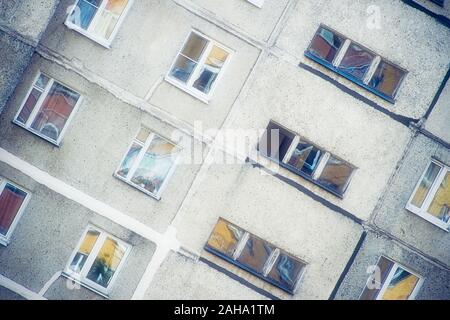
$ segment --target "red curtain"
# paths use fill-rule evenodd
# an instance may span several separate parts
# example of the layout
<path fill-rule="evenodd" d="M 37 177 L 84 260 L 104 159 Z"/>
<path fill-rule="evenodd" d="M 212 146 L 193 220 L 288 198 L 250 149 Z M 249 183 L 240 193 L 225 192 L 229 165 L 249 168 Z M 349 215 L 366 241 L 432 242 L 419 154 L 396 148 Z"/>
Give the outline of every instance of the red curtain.
<path fill-rule="evenodd" d="M 7 184 L 4 189 L 0 196 L 0 234 L 6 235 L 9 229 L 25 198 L 26 194 L 22 191 L 8 184 Z"/>

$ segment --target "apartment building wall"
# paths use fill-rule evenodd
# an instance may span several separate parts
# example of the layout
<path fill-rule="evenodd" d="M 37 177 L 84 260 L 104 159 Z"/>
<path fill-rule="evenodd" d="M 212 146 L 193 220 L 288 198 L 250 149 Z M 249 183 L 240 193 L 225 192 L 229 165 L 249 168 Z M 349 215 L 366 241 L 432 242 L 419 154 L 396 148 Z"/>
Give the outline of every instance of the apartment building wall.
<path fill-rule="evenodd" d="M 450 144 L 450 131 L 448 128 L 448 124 L 450 121 L 450 114 L 448 111 L 450 107 L 450 81 L 447 80 L 446 84 L 443 83 L 444 86 L 437 101 L 428 118 L 425 122 L 423 126 L 424 129 L 429 132 L 436 137 L 449 144 Z M 448 77 L 450 74 L 449 70 Z"/>
<path fill-rule="evenodd" d="M 106 48 L 64 25 L 68 9 L 74 1 L 62 0 L 21 83 L 0 118 L 0 147 L 60 181 L 107 205 L 160 234 L 173 227 L 182 249 L 167 248 L 163 240 L 155 245 L 99 216 L 30 180 L 3 163 L 0 174 L 32 190 L 37 189 L 33 216 L 44 217 L 49 213 L 44 205 L 58 199 L 64 215 L 75 216 L 73 222 L 58 221 L 57 238 L 68 234 L 71 239 L 57 242 L 65 247 L 48 267 L 41 263 L 34 281 L 13 268 L 14 263 L 29 257 L 29 253 L 19 251 L 29 240 L 19 225 L 10 246 L 0 249 L 6 259 L 0 273 L 37 292 L 53 274 L 64 266 L 88 219 L 124 240 L 133 238 L 138 248 L 130 269 L 139 263 L 139 271 L 131 279 L 125 267 L 111 298 L 129 298 L 138 285 L 147 284 L 147 290 L 138 289 L 144 298 L 326 299 L 338 291 L 337 298 L 358 298 L 367 279 L 366 266 L 382 254 L 389 255 L 427 275 L 425 286 L 418 298 L 448 297 L 448 288 L 439 283 L 448 279 L 447 255 L 438 244 L 428 242 L 427 237 L 432 226 L 417 222 L 422 230 L 416 235 L 396 220 L 391 208 L 396 207 L 404 223 L 419 219 L 403 211 L 397 194 L 408 195 L 424 168 L 415 165 L 416 176 L 399 164 L 417 161 L 423 166 L 430 152 L 446 154 L 430 141 L 415 137 L 415 127 L 426 114 L 448 70 L 450 57 L 450 30 L 435 19 L 401 1 L 326 1 L 266 0 L 261 10 L 244 0 L 216 1 L 193 0 L 153 1 L 135 0 L 110 47 Z M 194 132 L 194 126 L 200 123 L 203 129 L 264 129 L 270 120 L 274 120 L 357 167 L 347 192 L 342 199 L 256 155 L 257 136 L 250 139 L 251 152 L 227 157 L 211 143 L 211 135 Z M 304 57 L 304 53 L 321 22 L 406 69 L 408 73 L 394 105 Z M 290 295 L 205 251 L 204 246 L 219 216 L 226 219 L 301 259 L 308 263 L 296 294 Z M 141 124 L 164 136 L 186 145 L 184 158 L 190 157 L 188 145 L 204 150 L 203 155 L 214 163 L 179 164 L 160 200 L 155 200 L 112 176 Z M 70 124 L 59 148 L 12 123 L 39 69 L 81 93 L 84 99 Z M 232 56 L 208 104 L 163 80 L 192 28 L 231 49 Z M 89 291 L 66 291 L 65 279 L 58 279 L 45 294 L 45 298 L 102 298 Z M 365 230 L 376 230 L 381 239 L 369 232 L 354 263 L 348 264 Z M 445 137 L 441 122 L 435 122 L 434 132 Z M 446 114 L 445 106 L 437 105 L 429 121 L 439 112 Z M 42 228 L 54 230 L 48 217 Z M 167 253 L 151 258 L 153 250 Z M 49 242 L 56 236 L 50 233 L 44 241 Z M 370 217 L 376 207 L 378 211 L 373 222 Z M 26 225 L 27 210 L 20 222 Z M 432 236 L 445 243 L 445 236 Z M 222 164 L 225 157 L 233 164 Z M 364 250 L 371 252 L 367 260 Z M 250 162 L 241 162 L 248 155 Z"/>
<path fill-rule="evenodd" d="M 369 232 L 365 241 L 358 253 L 351 267 L 337 293 L 335 299 L 340 300 L 354 300 L 359 298 L 366 284 L 369 277 L 372 273 L 371 267 L 375 266 L 378 260 L 382 255 L 406 267 L 424 279 L 415 298 L 416 300 L 448 300 L 450 297 L 450 289 L 449 284 L 450 270 L 442 267 L 422 257 L 415 252 L 386 237 L 375 233 Z"/>
<path fill-rule="evenodd" d="M 33 52 L 48 24 L 59 1 L 60 0 L 48 0 L 37 2 L 29 1 L 7 0 L 0 0 L 0 55 L 2 58 L 0 65 L 0 113 L 1 113 L 9 97 L 20 80 L 23 73 L 31 58 Z"/>
<path fill-rule="evenodd" d="M 93 225 L 131 245 L 132 249 L 126 260 L 111 290 L 110 297 L 114 299 L 129 299 L 133 294 L 155 250 L 155 244 L 95 213 L 75 202 L 51 190 L 20 172 L 1 162 L 0 171 L 2 176 L 30 193 L 30 199 L 17 225 L 7 246 L 0 246 L 0 269 L 3 276 L 35 292 L 39 292 L 52 278 L 54 274 L 65 270 L 71 256 L 88 225 Z M 88 299 L 99 296 L 81 287 L 74 291 L 75 284 L 67 285 L 66 279 L 60 275 L 54 284 L 50 285 L 48 293 L 50 297 L 57 299 L 83 298 Z"/>

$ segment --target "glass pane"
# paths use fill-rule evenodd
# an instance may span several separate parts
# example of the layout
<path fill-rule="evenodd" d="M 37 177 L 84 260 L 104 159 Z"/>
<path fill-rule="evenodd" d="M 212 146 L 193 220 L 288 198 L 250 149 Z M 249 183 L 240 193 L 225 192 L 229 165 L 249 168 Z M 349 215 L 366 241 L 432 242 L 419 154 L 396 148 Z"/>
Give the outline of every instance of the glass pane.
<path fill-rule="evenodd" d="M 313 39 L 309 48 L 309 52 L 322 59 L 330 63 L 332 63 L 340 48 L 345 40 L 341 37 L 335 34 L 331 31 L 321 27 L 316 34 Z"/>
<path fill-rule="evenodd" d="M 206 94 L 208 94 L 226 60 L 228 56 L 228 53 L 222 49 L 218 47 L 214 46 L 205 62 L 205 64 L 202 69 L 198 78 L 194 83 L 193 86 L 200 91 Z"/>
<path fill-rule="evenodd" d="M 55 82 L 52 86 L 31 126 L 34 129 L 40 132 L 47 137 L 53 140 L 57 140 L 76 104 L 80 96 L 78 93 L 74 92 L 62 85 Z"/>
<path fill-rule="evenodd" d="M 382 256 L 379 260 L 377 265 L 378 269 L 376 269 L 375 273 L 370 277 L 368 282 L 359 300 L 376 300 L 379 292 L 380 292 L 381 288 L 393 266 L 394 266 L 394 262 Z"/>
<path fill-rule="evenodd" d="M 285 253 L 281 252 L 276 261 L 272 269 L 269 273 L 267 277 L 273 280 L 277 283 L 282 287 L 288 290 L 293 291 L 301 272 L 305 265 L 301 262 L 293 257 Z"/>
<path fill-rule="evenodd" d="M 357 45 L 352 43 L 349 47 L 344 56 L 340 65 L 339 64 L 339 69 L 344 72 L 350 74 L 356 78 L 362 81 L 366 73 L 370 67 L 373 60 L 375 56 L 366 50 Z"/>
<path fill-rule="evenodd" d="M 274 122 L 270 122 L 266 130 L 259 143 L 258 148 L 259 152 L 264 155 L 273 159 L 276 161 L 281 162 L 288 150 L 294 138 L 294 134 L 283 128 L 282 128 Z"/>
<path fill-rule="evenodd" d="M 175 158 L 174 156 L 179 150 L 172 144 L 159 136 L 155 135 L 151 143 L 137 169 L 131 181 L 141 187 L 152 193 L 157 193 L 161 187 L 169 171 L 173 165 Z"/>
<path fill-rule="evenodd" d="M 405 72 L 398 68 L 383 61 L 381 61 L 369 83 L 369 85 L 388 96 L 393 98 L 397 91 L 401 81 L 405 75 Z"/>
<path fill-rule="evenodd" d="M 220 252 L 228 257 L 232 258 L 235 251 L 239 242 L 242 238 L 245 232 L 241 229 L 236 226 L 221 219 L 217 223 L 208 241 L 207 246 Z"/>
<path fill-rule="evenodd" d="M 142 148 L 142 146 L 138 144 L 134 143 L 133 143 L 121 165 L 118 171 L 117 170 L 117 174 L 125 178 L 126 178 L 138 155 Z"/>
<path fill-rule="evenodd" d="M 179 55 L 170 73 L 172 77 L 174 77 L 183 82 L 186 83 L 189 79 L 193 71 L 197 64 L 194 62 L 181 55 Z"/>
<path fill-rule="evenodd" d="M 344 161 L 338 159 L 332 156 L 331 155 L 317 181 L 340 194 L 344 193 L 349 183 L 353 170 L 354 169 Z"/>
<path fill-rule="evenodd" d="M 136 140 L 140 141 L 141 143 L 145 143 L 150 134 L 150 130 L 144 127 L 142 127 L 139 132 L 136 138 Z"/>
<path fill-rule="evenodd" d="M 450 172 L 447 172 L 437 191 L 429 208 L 427 212 L 434 216 L 440 220 L 446 223 L 450 222 Z"/>
<path fill-rule="evenodd" d="M 288 163 L 293 166 L 300 170 L 304 173 L 311 176 L 316 168 L 322 155 L 322 151 L 311 144 L 307 142 L 300 142 L 297 146 L 292 155 Z"/>
<path fill-rule="evenodd" d="M 24 124 L 25 124 L 27 120 L 28 120 L 30 115 L 42 93 L 42 92 L 38 90 L 35 88 L 33 88 L 30 93 L 26 101 L 17 118 L 18 121 Z"/>
<path fill-rule="evenodd" d="M 76 6 L 72 12 L 70 17 L 70 21 L 74 24 L 82 28 L 83 29 L 87 30 L 97 11 L 102 1 L 103 0 L 79 0 Z"/>
<path fill-rule="evenodd" d="M 95 27 L 92 32 L 103 38 L 109 39 L 114 30 L 121 15 L 127 6 L 128 0 L 106 0 L 108 1 L 106 5 L 105 10 L 99 15 L 98 19 L 95 24 Z"/>
<path fill-rule="evenodd" d="M 106 288 L 107 288 L 111 280 L 126 252 L 126 247 L 115 240 L 110 238 L 107 238 L 99 252 L 92 266 L 87 275 L 87 279 L 88 279 Z"/>
<path fill-rule="evenodd" d="M 207 40 L 195 33 L 191 33 L 188 40 L 184 46 L 182 52 L 183 55 L 197 62 L 198 62 L 208 42 Z"/>
<path fill-rule="evenodd" d="M 23 191 L 8 183 L 7 183 L 0 196 L 0 234 L 6 235 L 26 197 L 27 193 Z"/>
<path fill-rule="evenodd" d="M 400 267 L 398 267 L 384 294 L 383 295 L 382 300 L 407 300 L 411 295 L 419 280 L 419 278 L 405 270 Z"/>
<path fill-rule="evenodd" d="M 412 204 L 420 209 L 433 183 L 440 171 L 441 167 L 438 165 L 432 162 L 428 167 L 426 172 L 412 200 L 411 199 L 411 204 Z"/>
<path fill-rule="evenodd" d="M 70 269 L 76 273 L 80 273 L 85 263 L 95 244 L 100 234 L 97 230 L 90 229 L 86 234 L 82 243 L 75 256 L 70 264 Z"/>
<path fill-rule="evenodd" d="M 41 74 L 37 80 L 35 84 L 35 87 L 39 88 L 43 90 L 44 90 L 49 80 L 49 78 L 42 74 Z"/>
<path fill-rule="evenodd" d="M 243 264 L 257 272 L 262 274 L 264 266 L 266 262 L 275 248 L 271 245 L 263 240 L 258 238 L 251 234 L 246 244 L 237 261 Z"/>

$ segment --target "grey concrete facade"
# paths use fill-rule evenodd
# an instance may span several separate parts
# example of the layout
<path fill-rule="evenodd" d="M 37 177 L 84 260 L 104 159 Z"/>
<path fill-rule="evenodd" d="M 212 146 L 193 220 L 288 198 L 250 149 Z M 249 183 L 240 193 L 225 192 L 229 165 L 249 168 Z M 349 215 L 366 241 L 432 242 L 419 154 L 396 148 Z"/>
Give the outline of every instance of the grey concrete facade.
<path fill-rule="evenodd" d="M 0 244 L 0 275 L 17 284 L 15 292 L 0 285 L 0 300 L 29 296 L 51 299 L 279 299 L 294 300 L 359 299 L 368 277 L 367 269 L 383 255 L 414 270 L 425 279 L 415 299 L 450 299 L 450 276 L 449 233 L 404 208 L 420 177 L 433 157 L 450 166 L 449 106 L 450 27 L 427 10 L 446 17 L 450 0 L 441 8 L 420 0 L 423 11 L 407 1 L 394 0 L 328 1 L 266 0 L 261 9 L 244 0 L 133 0 L 109 48 L 64 25 L 73 0 L 43 1 L 39 7 L 31 1 L 0 1 L 0 55 L 6 57 L 0 64 L 0 175 L 32 194 L 7 246 Z M 357 168 L 344 195 L 340 198 L 314 183 L 257 154 L 258 134 L 247 138 L 248 150 L 235 150 L 235 145 L 220 144 L 220 133 L 263 130 L 272 119 Z M 408 71 L 393 104 L 306 57 L 305 52 L 320 24 L 326 25 Z M 305 271 L 293 295 L 206 251 L 205 244 L 219 217 L 230 221 L 305 262 Z M 61 273 L 89 223 L 131 245 L 132 249 L 107 298 L 86 286 L 75 285 Z M 13 122 L 40 71 L 80 93 L 83 99 L 72 118 L 58 147 Z M 142 125 L 182 147 L 181 158 L 158 200 L 113 176 Z M 167 73 L 191 30 L 197 31 L 230 50 L 230 57 L 207 104 L 166 80 Z"/>

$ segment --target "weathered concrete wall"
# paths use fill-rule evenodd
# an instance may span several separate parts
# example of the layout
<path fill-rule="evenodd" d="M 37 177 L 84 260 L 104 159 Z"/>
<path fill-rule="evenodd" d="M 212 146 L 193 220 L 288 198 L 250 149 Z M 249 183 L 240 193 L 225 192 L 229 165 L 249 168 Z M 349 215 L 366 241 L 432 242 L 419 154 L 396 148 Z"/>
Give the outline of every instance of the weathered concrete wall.
<path fill-rule="evenodd" d="M 258 300 L 266 298 L 224 274 L 210 267 L 202 262 L 197 262 L 175 253 L 171 253 L 167 258 L 162 265 L 155 276 L 145 295 L 145 299 L 157 300 L 161 299 L 174 300 L 191 300 L 195 299 L 210 300 L 232 299 L 241 300 Z"/>
<path fill-rule="evenodd" d="M 202 121 L 205 127 L 219 128 L 237 96 L 259 53 L 257 49 L 214 25 L 178 6 L 172 1 L 136 0 L 127 15 L 110 50 L 104 48 L 80 34 L 67 28 L 64 24 L 67 7 L 72 1 L 62 1 L 42 40 L 43 45 L 77 63 L 87 70 L 91 71 L 140 98 L 145 98 L 149 91 L 156 86 L 155 90 L 148 101 L 180 119 L 192 124 L 196 121 Z M 235 51 L 208 105 L 161 79 L 169 72 L 171 65 L 192 28 L 198 30 L 215 40 Z"/>
<path fill-rule="evenodd" d="M 192 137 L 180 133 L 179 140 L 183 149 L 181 162 L 177 167 L 159 201 L 143 193 L 113 176 L 141 125 L 145 125 L 161 135 L 170 139 L 175 129 L 144 112 L 121 101 L 104 90 L 69 71 L 36 55 L 27 71 L 21 86 L 18 87 L 7 108 L 0 118 L 0 146 L 57 178 L 131 216 L 163 233 L 172 219 L 189 188 L 200 164 L 191 164 L 187 161 L 190 156 L 189 148 L 195 142 L 198 149 L 202 150 L 202 143 L 192 141 Z M 60 147 L 56 147 L 12 122 L 36 75 L 39 70 L 61 81 L 83 95 L 84 99 L 70 124 Z"/>
<path fill-rule="evenodd" d="M 400 167 L 391 183 L 387 187 L 385 195 L 374 215 L 374 224 L 417 248 L 426 254 L 440 261 L 450 267 L 450 253 L 448 249 L 450 245 L 450 238 L 448 232 L 443 230 L 413 213 L 405 209 L 405 207 L 417 183 L 433 157 L 438 159 L 445 163 L 450 163 L 450 151 L 441 145 L 424 136 L 419 134 L 410 146 L 406 156 L 402 162 Z"/>
<path fill-rule="evenodd" d="M 236 273 L 241 277 L 276 296 L 286 299 L 327 299 L 334 287 L 360 236 L 362 230 L 360 226 L 348 218 L 317 202 L 288 184 L 249 165 L 227 165 L 213 164 L 201 180 L 201 186 L 193 193 L 194 200 L 189 202 L 175 222 L 178 232 L 178 237 L 184 246 L 211 258 L 202 250 L 219 217 L 222 217 L 281 248 L 308 263 L 305 273 L 296 295 L 291 296 L 242 270 L 231 268 L 228 263 L 223 262 L 221 266 Z M 215 263 L 219 264 L 222 260 L 216 259 Z"/>
<path fill-rule="evenodd" d="M 32 41 L 37 42 L 39 41 L 49 22 L 60 0 L 42 0 L 38 1 L 32 0 L 0 0 L 0 25 L 7 27 L 24 37 Z"/>
<path fill-rule="evenodd" d="M 337 293 L 336 299 L 342 299 L 351 300 L 358 299 L 364 288 L 367 280 L 370 274 L 366 272 L 368 267 L 376 265 L 379 257 L 383 255 L 391 259 L 412 270 L 424 278 L 424 281 L 416 297 L 417 300 L 450 300 L 450 287 L 448 279 L 450 279 L 450 271 L 443 269 L 428 261 L 416 254 L 398 245 L 393 241 L 386 238 L 378 236 L 370 232 L 365 241 L 354 262 Z"/>
<path fill-rule="evenodd" d="M 56 272 L 64 270 L 72 253 L 86 228 L 88 224 L 92 224 L 128 243 L 133 247 L 112 289 L 111 299 L 130 299 L 143 273 L 153 254 L 155 248 L 154 244 L 110 221 L 91 212 L 73 201 L 69 200 L 39 184 L 8 166 L 0 162 L 0 175 L 23 187 L 31 192 L 31 198 L 12 235 L 9 246 L 0 246 L 0 274 L 18 283 L 35 292 L 39 292 Z M 60 284 L 51 290 L 50 297 L 58 299 L 73 295 Z M 82 296 L 86 299 L 91 297 L 91 293 Z M 57 287 L 62 290 L 57 292 Z"/>
<path fill-rule="evenodd" d="M 0 114 L 1 114 L 8 99 L 10 97 L 21 78 L 22 74 L 26 68 L 30 60 L 34 50 L 32 46 L 26 44 L 18 40 L 6 33 L 0 30 L 0 57 L 2 57 L 0 64 Z"/>
<path fill-rule="evenodd" d="M 444 6 L 442 7 L 436 4 L 429 0 L 412 0 L 421 6 L 434 13 L 445 17 L 449 19 L 450 19 L 450 5 L 449 1 L 444 1 Z"/>
<path fill-rule="evenodd" d="M 356 1 L 352 0 L 335 1 L 322 0 L 318 1 L 299 1 L 294 11 L 290 15 L 287 23 L 275 45 L 285 51 L 297 61 L 306 63 L 323 72 L 385 108 L 394 113 L 417 119 L 423 116 L 431 102 L 448 69 L 450 58 L 450 30 L 427 15 L 397 0 L 380 0 L 375 2 L 367 0 Z M 376 53 L 409 71 L 398 93 L 396 104 L 390 104 L 361 88 L 310 61 L 303 54 L 308 47 L 320 23 L 324 24 L 342 33 L 347 37 L 371 49 Z"/>
<path fill-rule="evenodd" d="M 247 88 L 242 94 L 236 104 L 239 114 L 226 128 L 265 129 L 271 118 L 302 136 L 357 167 L 344 198 L 340 199 L 313 184 L 281 168 L 280 173 L 306 186 L 315 193 L 352 213 L 362 219 L 368 219 L 405 148 L 411 136 L 410 130 L 405 126 L 391 119 L 337 88 L 328 82 L 296 66 L 280 60 L 271 55 L 262 60 L 255 69 Z M 260 160 L 269 166 L 269 161 Z M 256 147 L 257 141 L 251 141 Z"/>
<path fill-rule="evenodd" d="M 229 0 L 225 1 L 217 0 L 191 0 L 191 2 L 203 8 L 208 12 L 209 10 L 215 16 L 226 22 L 227 24 L 260 41 L 267 42 L 273 32 L 283 13 L 290 1 L 288 0 L 265 0 L 262 8 L 259 8 L 244 0 Z M 177 1 L 180 3 L 186 3 L 190 1 Z"/>
<path fill-rule="evenodd" d="M 448 81 L 441 94 L 437 103 L 436 104 L 427 121 L 425 122 L 424 127 L 433 134 L 444 141 L 450 144 L 450 130 L 448 126 L 450 122 L 450 81 Z"/>

